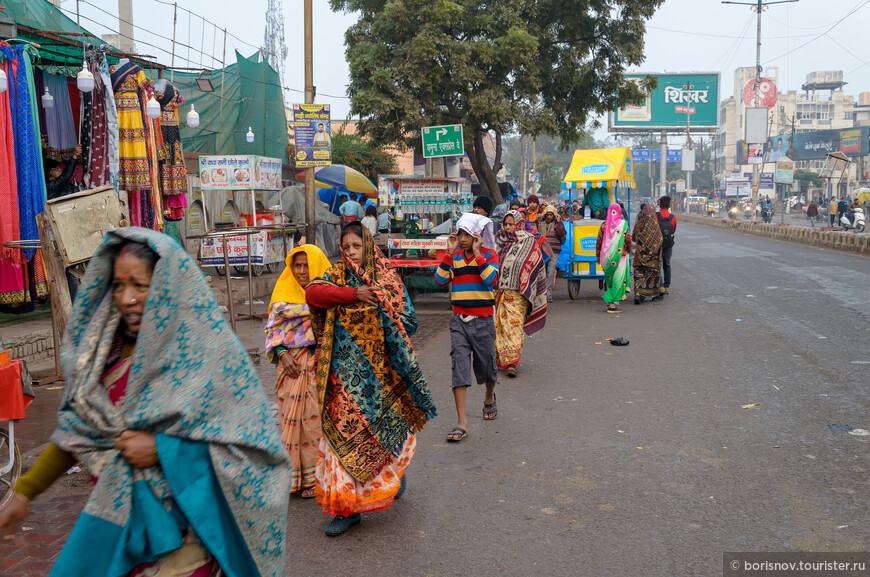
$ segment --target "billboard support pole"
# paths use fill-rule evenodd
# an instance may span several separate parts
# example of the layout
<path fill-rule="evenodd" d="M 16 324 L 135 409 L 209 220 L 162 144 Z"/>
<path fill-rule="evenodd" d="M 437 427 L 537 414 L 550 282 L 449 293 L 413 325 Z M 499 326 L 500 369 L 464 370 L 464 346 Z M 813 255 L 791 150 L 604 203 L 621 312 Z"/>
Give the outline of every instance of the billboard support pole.
<path fill-rule="evenodd" d="M 314 104 L 313 67 L 313 36 L 312 13 L 312 0 L 304 0 L 304 54 L 305 104 Z M 306 242 L 310 244 L 316 244 L 315 177 L 315 168 L 305 168 L 305 209 L 307 225 Z"/>
<path fill-rule="evenodd" d="M 661 156 L 660 160 L 661 164 L 660 169 L 660 183 L 663 184 L 667 181 L 667 132 L 663 130 L 661 133 L 660 149 Z M 654 198 L 660 197 L 662 195 L 656 195 Z"/>

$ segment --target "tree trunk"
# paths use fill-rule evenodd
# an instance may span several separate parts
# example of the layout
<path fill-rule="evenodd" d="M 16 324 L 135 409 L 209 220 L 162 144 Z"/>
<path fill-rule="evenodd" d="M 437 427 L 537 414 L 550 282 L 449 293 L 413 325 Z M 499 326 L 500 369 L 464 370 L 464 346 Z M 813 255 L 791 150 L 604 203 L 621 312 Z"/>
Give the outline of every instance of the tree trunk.
<path fill-rule="evenodd" d="M 496 205 L 503 201 L 498 185 L 496 174 L 496 170 L 490 165 L 486 157 L 483 140 L 485 133 L 483 130 L 476 130 L 474 134 L 468 154 L 472 167 L 480 182 L 482 195 L 492 198 Z M 495 166 L 498 167 L 501 161 L 501 135 L 496 133 L 496 151 Z"/>

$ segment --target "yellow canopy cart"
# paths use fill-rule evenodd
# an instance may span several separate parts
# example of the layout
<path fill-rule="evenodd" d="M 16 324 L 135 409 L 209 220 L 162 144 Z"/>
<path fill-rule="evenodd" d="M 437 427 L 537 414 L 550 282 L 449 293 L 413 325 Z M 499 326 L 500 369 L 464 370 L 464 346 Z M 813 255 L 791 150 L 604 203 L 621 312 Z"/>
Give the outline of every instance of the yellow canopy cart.
<path fill-rule="evenodd" d="M 572 227 L 573 248 L 568 268 L 564 273 L 568 283 L 569 297 L 573 300 L 578 298 L 581 281 L 595 279 L 599 280 L 599 289 L 604 290 L 604 272 L 598 264 L 595 254 L 598 233 L 602 220 L 589 218 L 575 221 L 573 203 L 575 196 L 582 190 L 584 195 L 592 189 L 606 188 L 610 204 L 618 202 L 620 190 L 625 192 L 629 208 L 631 199 L 631 189 L 635 187 L 633 176 L 633 166 L 630 148 L 607 148 L 609 149 L 576 150 L 570 166 L 561 186 L 566 193 L 559 196 L 567 199 L 569 204 L 569 223 Z M 628 217 L 629 228 L 631 225 L 629 212 Z"/>

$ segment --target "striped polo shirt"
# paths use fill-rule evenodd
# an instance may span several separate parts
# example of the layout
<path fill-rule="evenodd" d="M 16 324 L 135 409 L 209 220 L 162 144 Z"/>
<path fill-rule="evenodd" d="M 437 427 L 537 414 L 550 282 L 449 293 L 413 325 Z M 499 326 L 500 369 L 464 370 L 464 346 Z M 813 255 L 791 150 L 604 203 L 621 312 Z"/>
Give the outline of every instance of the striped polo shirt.
<path fill-rule="evenodd" d="M 481 248 L 481 253 L 479 257 L 467 259 L 462 249 L 457 250 L 453 255 L 445 255 L 444 259 L 435 272 L 435 281 L 440 287 L 452 282 L 451 293 L 451 299 L 454 313 L 462 315 L 470 315 L 482 317 L 489 317 L 494 315 L 494 302 L 493 291 L 498 283 L 498 257 L 496 252 L 487 248 Z"/>

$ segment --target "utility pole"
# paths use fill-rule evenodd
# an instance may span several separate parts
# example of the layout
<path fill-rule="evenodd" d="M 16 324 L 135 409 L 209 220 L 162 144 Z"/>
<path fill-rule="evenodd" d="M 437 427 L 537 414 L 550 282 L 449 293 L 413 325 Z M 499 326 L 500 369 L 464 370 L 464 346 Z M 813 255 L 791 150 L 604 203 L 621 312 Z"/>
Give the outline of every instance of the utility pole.
<path fill-rule="evenodd" d="M 312 13 L 312 0 L 304 0 L 304 66 L 305 88 L 305 104 L 314 104 L 315 91 L 313 83 L 313 36 Z M 310 244 L 316 244 L 316 200 L 315 195 L 314 168 L 305 168 L 305 198 L 307 229 L 306 242 Z"/>
<path fill-rule="evenodd" d="M 757 0 L 754 2 L 734 2 L 731 0 L 722 0 L 722 4 L 738 4 L 742 6 L 751 6 L 756 15 L 755 40 L 755 88 L 752 105 L 758 107 L 758 91 L 761 85 L 761 12 L 774 4 L 788 4 L 792 2 L 796 2 L 799 0 L 777 0 L 774 2 L 765 2 L 762 0 Z M 752 220 L 755 221 L 755 206 L 758 200 L 758 190 L 761 185 L 757 164 L 752 164 L 752 181 L 754 185 L 752 192 Z"/>
<path fill-rule="evenodd" d="M 667 179 L 667 131 L 661 131 L 660 152 L 660 184 L 665 184 Z M 654 201 L 658 199 L 660 195 L 657 194 L 653 196 Z M 667 196 L 667 189 L 665 193 Z"/>

